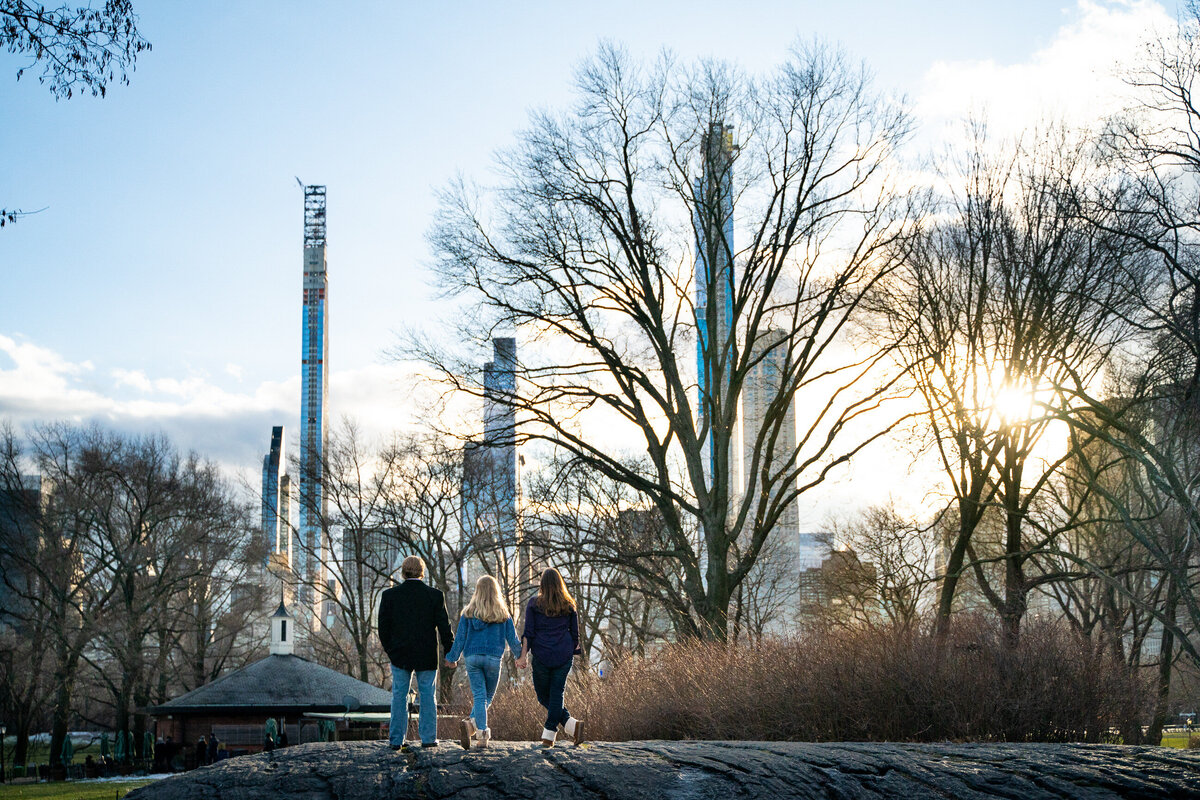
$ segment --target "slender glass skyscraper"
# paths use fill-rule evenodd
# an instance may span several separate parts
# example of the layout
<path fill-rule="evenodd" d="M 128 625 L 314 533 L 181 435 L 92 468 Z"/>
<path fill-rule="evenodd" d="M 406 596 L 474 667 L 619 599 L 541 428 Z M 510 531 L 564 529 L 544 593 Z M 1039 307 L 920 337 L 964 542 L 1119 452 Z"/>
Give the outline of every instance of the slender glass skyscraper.
<path fill-rule="evenodd" d="M 732 183 L 734 144 L 732 126 L 713 121 L 702 140 L 701 176 L 694 181 L 694 225 L 697 241 L 695 276 L 698 335 L 697 361 L 699 394 L 698 419 L 702 426 L 710 412 L 709 401 L 719 398 L 720 404 L 736 403 L 738 399 L 728 397 L 730 332 L 733 320 L 734 269 L 733 264 L 733 188 Z M 728 458 L 732 492 L 739 489 L 740 457 L 732 451 Z M 708 440 L 708 474 L 711 480 L 716 462 L 715 444 L 710 433 Z M 740 444 L 740 437 L 735 434 L 730 438 L 731 446 Z"/>
<path fill-rule="evenodd" d="M 301 403 L 298 547 L 294 551 L 293 565 L 302 589 L 301 599 L 311 603 L 313 587 L 322 576 L 318 574 L 316 556 L 324 545 L 321 521 L 324 517 L 325 503 L 322 488 L 325 429 L 324 409 L 328 398 L 328 329 L 326 251 L 326 186 L 304 186 L 304 218 Z"/>
<path fill-rule="evenodd" d="M 512 404 L 516 389 L 516 339 L 511 337 L 497 337 L 493 340 L 494 360 L 484 365 L 484 438 L 493 450 L 490 460 L 494 471 L 495 492 L 502 512 L 501 529 L 506 541 L 513 542 L 516 538 L 517 471 L 517 456 L 515 444 L 516 424 L 516 413 Z"/>
<path fill-rule="evenodd" d="M 494 358 L 483 367 L 483 440 L 468 443 L 464 449 L 462 497 L 462 524 L 464 532 L 489 539 L 502 555 L 501 562 L 495 566 L 504 573 L 501 583 L 513 593 L 508 600 L 518 607 L 530 580 L 528 549 L 521 532 L 519 512 L 520 498 L 519 458 L 516 445 L 516 413 L 513 404 L 517 389 L 516 380 L 517 354 L 515 337 L 496 337 L 492 339 Z"/>
<path fill-rule="evenodd" d="M 287 531 L 281 527 L 281 479 L 286 468 L 284 457 L 284 426 L 273 426 L 270 447 L 263 460 L 262 487 L 262 528 L 265 546 L 264 555 L 264 567 L 269 562 L 271 554 L 280 552 L 281 536 Z"/>

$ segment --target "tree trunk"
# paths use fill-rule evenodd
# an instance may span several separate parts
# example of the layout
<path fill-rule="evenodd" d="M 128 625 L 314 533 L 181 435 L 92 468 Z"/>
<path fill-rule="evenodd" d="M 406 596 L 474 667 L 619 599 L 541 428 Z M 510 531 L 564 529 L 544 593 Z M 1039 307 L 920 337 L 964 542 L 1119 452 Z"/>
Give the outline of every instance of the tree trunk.
<path fill-rule="evenodd" d="M 1005 644 L 1010 650 L 1018 647 L 1022 622 L 1026 609 L 1026 590 L 1022 567 L 1021 536 L 1021 519 L 1019 511 L 1011 507 L 1006 512 L 1005 590 L 1002 620 Z"/>
<path fill-rule="evenodd" d="M 69 659 L 67 664 L 55 672 L 55 682 L 56 686 L 54 706 L 52 714 L 52 720 L 49 761 L 53 764 L 57 758 L 61 756 L 62 750 L 69 728 L 74 678 L 74 670 L 71 663 L 74 659 Z"/>
<path fill-rule="evenodd" d="M 939 594 L 938 606 L 935 619 L 935 636 L 939 646 L 944 643 L 949 633 L 950 620 L 953 609 L 953 601 L 962 572 L 967 548 L 974 529 L 978 521 L 977 502 L 963 498 L 958 501 L 959 511 L 959 528 L 948 559 Z"/>
<path fill-rule="evenodd" d="M 22 727 L 16 731 L 16 739 L 12 759 L 13 766 L 26 764 L 28 757 L 29 733 L 29 725 L 27 721 Z"/>
<path fill-rule="evenodd" d="M 1156 680 L 1156 702 L 1153 716 L 1146 735 L 1146 743 L 1153 745 L 1161 744 L 1162 732 L 1167 720 L 1169 705 L 1170 682 L 1173 664 L 1174 644 L 1174 634 L 1165 624 L 1163 627 Z M 1178 602 L 1178 588 L 1174 579 L 1169 577 L 1164 610 L 1164 616 L 1169 623 L 1174 624 Z"/>

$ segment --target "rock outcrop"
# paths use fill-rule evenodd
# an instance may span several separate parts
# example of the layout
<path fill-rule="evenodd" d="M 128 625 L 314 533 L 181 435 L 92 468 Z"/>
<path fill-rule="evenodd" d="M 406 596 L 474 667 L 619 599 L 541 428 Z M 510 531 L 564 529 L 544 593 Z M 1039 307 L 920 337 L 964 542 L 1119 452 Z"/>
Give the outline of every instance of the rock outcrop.
<path fill-rule="evenodd" d="M 299 745 L 269 754 L 242 757 L 151 784 L 128 795 L 129 800 L 212 800 L 268 798 L 272 800 L 396 800 L 400 798 L 607 800 L 734 800 L 740 798 L 1012 798 L 1018 800 L 1049 798 L 1147 798 L 1200 797 L 1200 754 L 1166 748 L 1099 745 L 1006 744 L 926 744 L 658 741 L 592 744 L 543 750 L 529 743 L 494 743 L 488 750 L 465 752 L 453 743 L 407 754 L 393 752 L 383 741 Z"/>

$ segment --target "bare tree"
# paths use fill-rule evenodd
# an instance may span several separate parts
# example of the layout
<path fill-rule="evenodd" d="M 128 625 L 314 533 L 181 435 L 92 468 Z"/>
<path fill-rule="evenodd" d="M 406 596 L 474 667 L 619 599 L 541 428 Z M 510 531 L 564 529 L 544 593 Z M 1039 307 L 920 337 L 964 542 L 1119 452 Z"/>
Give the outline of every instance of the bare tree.
<path fill-rule="evenodd" d="M 736 590 L 733 599 L 733 618 L 731 640 L 736 643 L 744 637 L 754 644 L 768 634 L 785 635 L 796 632 L 795 621 L 799 600 L 799 580 L 800 564 L 797 557 L 796 541 L 788 542 L 779 536 L 772 536 L 764 545 L 754 566 Z"/>
<path fill-rule="evenodd" d="M 317 564 L 321 579 L 314 588 L 309 642 L 320 662 L 353 673 L 362 681 L 383 680 L 385 657 L 374 632 L 376 611 L 383 591 L 390 585 L 397 547 L 394 531 L 389 528 L 392 505 L 400 479 L 399 454 L 395 449 L 364 442 L 354 420 L 343 419 L 339 428 L 331 433 L 322 456 L 322 507 L 309 509 L 309 518 L 317 520 L 323 532 L 317 550 L 306 555 Z M 298 547 L 308 546 L 297 536 Z"/>
<path fill-rule="evenodd" d="M 869 381 L 881 353 L 876 347 L 850 348 L 845 339 L 864 295 L 893 267 L 888 248 L 904 230 L 905 210 L 890 187 L 893 152 L 909 132 L 908 116 L 899 104 L 872 92 L 869 75 L 831 47 L 799 46 L 778 70 L 765 78 L 746 77 L 727 65 L 707 61 L 687 69 L 665 57 L 652 67 L 641 66 L 616 47 L 606 46 L 577 73 L 578 103 L 566 114 L 538 113 L 501 161 L 502 185 L 486 193 L 458 183 L 444 193 L 431 238 L 443 287 L 473 304 L 460 335 L 482 346 L 497 329 L 517 329 L 523 339 L 517 391 L 494 399 L 515 409 L 519 419 L 517 442 L 544 441 L 643 494 L 661 516 L 668 537 L 646 555 L 674 564 L 688 602 L 688 635 L 726 638 L 730 600 L 787 507 L 889 427 L 865 422 L 890 386 Z M 776 386 L 753 430 L 741 431 L 740 397 L 750 372 L 767 357 L 778 361 Z M 432 344 L 417 341 L 408 348 L 437 369 L 453 388 L 480 397 L 484 394 L 469 365 Z M 632 465 L 595 426 L 635 437 L 646 457 Z M 801 421 L 793 438 L 784 430 L 795 404 Z M 741 464 L 760 491 L 741 492 Z"/>
<path fill-rule="evenodd" d="M 579 602 L 581 646 L 588 663 L 612 663 L 625 653 L 645 654 L 648 645 L 663 641 L 675 632 L 668 605 L 678 608 L 683 600 L 678 573 L 671 579 L 670 565 L 643 558 L 647 541 L 665 541 L 661 517 L 632 487 L 607 477 L 582 460 L 550 461 L 530 476 L 525 496 L 525 538 L 536 562 L 559 569 Z"/>
<path fill-rule="evenodd" d="M 6 539 L 5 561 L 20 577 L 22 602 L 43 609 L 47 616 L 55 695 L 50 753 L 61 749 L 74 706 L 76 685 L 86 664 L 111 692 L 114 721 L 119 729 L 144 729 L 144 718 L 135 711 L 148 703 L 172 642 L 162 635 L 172 598 L 192 580 L 197 546 L 222 535 L 244 535 L 245 509 L 235 501 L 214 467 L 193 456 L 183 457 L 162 437 L 130 437 L 100 429 L 59 424 L 36 427 L 32 432 L 28 456 L 22 456 L 10 429 L 7 434 L 6 480 L 9 486 L 22 469 L 38 474 L 45 487 L 31 536 Z"/>
<path fill-rule="evenodd" d="M 957 523 L 939 596 L 936 620 L 940 636 L 946 634 L 957 585 L 965 569 L 974 569 L 979 587 L 1003 619 L 1008 638 L 1015 643 L 1030 591 L 1057 576 L 1029 573 L 1031 555 L 1052 545 L 1062 531 L 1055 518 L 1035 513 L 1072 454 L 1046 442 L 1075 400 L 1059 390 L 1068 380 L 1092 384 L 1128 334 L 1129 294 L 1113 274 L 1134 276 L 1143 259 L 1122 237 L 1082 223 L 1075 212 L 1081 187 L 1093 179 L 1086 145 L 1057 128 L 1031 137 L 1031 143 L 1003 148 L 1007 155 L 991 156 L 982 128 L 977 128 L 973 150 L 947 179 L 950 187 L 945 216 L 907 244 L 905 270 L 895 273 L 880 304 L 899 345 L 895 352 L 922 395 L 930 438 L 954 495 Z M 982 568 L 985 555 L 973 552 L 973 534 L 993 507 L 1005 520 L 1001 552 L 994 557 L 1005 569 L 997 587 Z"/>
<path fill-rule="evenodd" d="M 1140 336 L 1133 349 L 1141 368 L 1120 386 L 1120 397 L 1107 397 L 1077 380 L 1062 388 L 1076 397 L 1082 410 L 1073 417 L 1074 426 L 1088 430 L 1129 459 L 1140 489 L 1131 500 L 1097 480 L 1096 491 L 1110 504 L 1124 528 L 1160 571 L 1163 591 L 1146 609 L 1163 628 L 1159 667 L 1159 708 L 1152 730 L 1161 726 L 1176 647 L 1193 663 L 1200 663 L 1200 599 L 1193 590 L 1196 538 L 1200 531 L 1195 489 L 1200 472 L 1200 444 L 1195 435 L 1200 395 L 1200 200 L 1200 144 L 1195 136 L 1200 117 L 1194 94 L 1200 70 L 1200 9 L 1189 3 L 1188 16 L 1173 35 L 1147 42 L 1146 57 L 1126 78 L 1134 94 L 1129 109 L 1110 120 L 1101 143 L 1114 173 L 1112 180 L 1096 188 L 1080 206 L 1080 214 L 1103 231 L 1118 234 L 1150 256 L 1151 279 L 1140 283 L 1120 274 L 1136 302 Z M 1120 580 L 1089 560 L 1088 564 L 1115 589 L 1124 589 Z M 1140 601 L 1134 593 L 1123 592 L 1127 600 Z"/>
<path fill-rule="evenodd" d="M 42 591 L 39 585 L 47 576 L 31 564 L 41 546 L 42 484 L 36 476 L 22 476 L 23 460 L 14 431 L 6 424 L 0 431 L 0 555 L 0 708 L 16 741 L 12 757 L 14 764 L 25 764 L 28 757 L 29 736 L 53 692 L 46 674 L 55 618 L 47 604 L 40 601 Z"/>
<path fill-rule="evenodd" d="M 464 452 L 451 441 L 433 434 L 422 433 L 396 439 L 390 447 L 395 459 L 395 485 L 385 513 L 386 525 L 403 554 L 420 554 L 427 566 L 426 580 L 445 594 L 450 619 L 455 620 L 467 601 L 469 562 L 495 545 L 491 540 L 481 541 L 480 532 L 465 522 L 463 513 Z M 441 670 L 439 692 L 444 701 L 449 699 L 455 670 Z M 508 573 L 502 571 L 493 573 L 498 579 Z"/>
<path fill-rule="evenodd" d="M 935 565 L 938 536 L 936 530 L 900 513 L 892 501 L 884 504 L 871 506 L 845 519 L 834 521 L 831 525 L 834 537 L 840 545 L 853 550 L 861 561 L 869 565 L 871 569 L 861 571 L 854 576 L 857 587 L 873 600 L 880 619 L 889 625 L 907 631 L 915 631 L 922 617 L 923 602 L 935 581 Z M 869 581 L 869 586 L 862 585 L 865 578 Z"/>
<path fill-rule="evenodd" d="M 162 703 L 170 699 L 170 690 L 189 691 L 214 680 L 228 670 L 240 668 L 261 654 L 262 640 L 255 635 L 262 627 L 254 623 L 261 621 L 267 585 L 258 580 L 264 542 L 247 531 L 217 530 L 196 544 L 188 557 L 191 576 L 180 590 L 169 600 L 157 634 L 159 647 L 167 650 L 167 664 L 160 668 L 155 702 Z"/>

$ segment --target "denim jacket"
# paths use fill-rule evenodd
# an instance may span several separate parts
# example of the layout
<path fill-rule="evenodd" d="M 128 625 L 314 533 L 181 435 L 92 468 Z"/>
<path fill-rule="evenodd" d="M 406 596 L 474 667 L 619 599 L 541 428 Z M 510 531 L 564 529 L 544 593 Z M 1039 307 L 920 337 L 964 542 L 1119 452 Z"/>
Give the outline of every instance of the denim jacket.
<path fill-rule="evenodd" d="M 489 623 L 470 617 L 460 617 L 452 649 L 445 657 L 446 661 L 456 662 L 460 655 L 486 655 L 498 658 L 503 657 L 506 641 L 516 657 L 520 655 L 521 644 L 516 634 L 514 624 L 511 617 L 501 622 Z"/>

